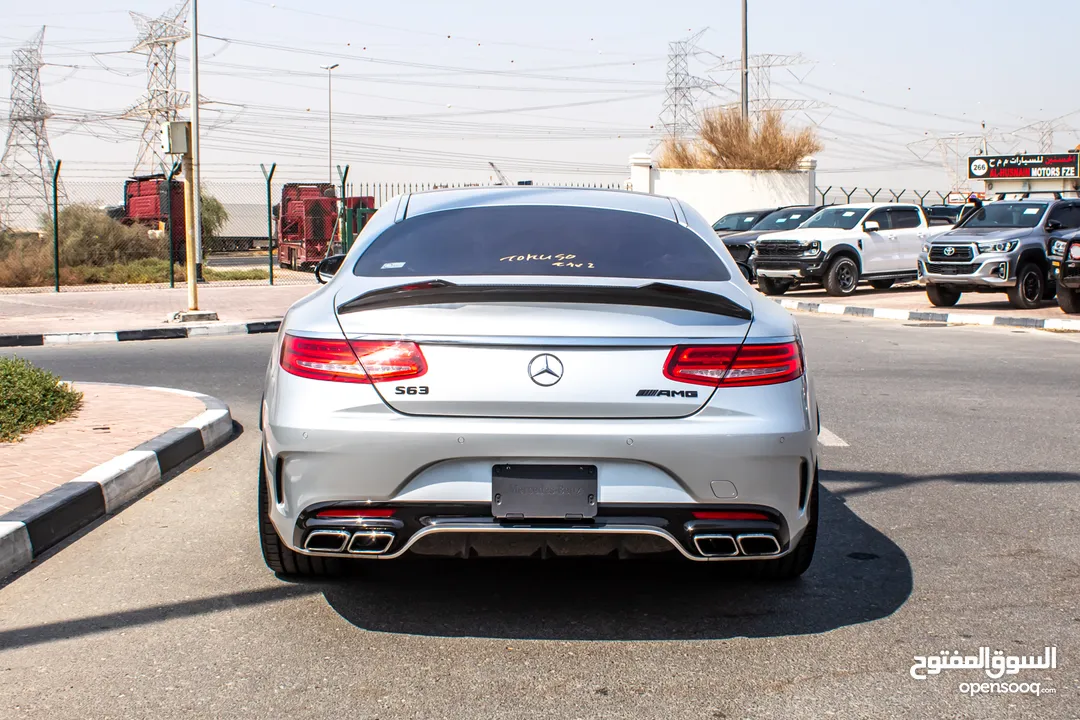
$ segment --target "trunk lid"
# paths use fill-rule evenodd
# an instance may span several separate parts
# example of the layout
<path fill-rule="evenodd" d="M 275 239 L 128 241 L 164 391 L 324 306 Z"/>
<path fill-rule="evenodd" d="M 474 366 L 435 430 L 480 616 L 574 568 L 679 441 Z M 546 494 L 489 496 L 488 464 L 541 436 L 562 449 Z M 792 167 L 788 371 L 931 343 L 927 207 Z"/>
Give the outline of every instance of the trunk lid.
<path fill-rule="evenodd" d="M 342 310 L 337 318 L 348 339 L 396 339 L 417 342 L 426 360 L 427 371 L 423 376 L 405 381 L 378 382 L 374 386 L 386 403 L 396 411 L 413 415 L 505 418 L 675 418 L 695 413 L 709 400 L 715 388 L 665 379 L 664 366 L 671 348 L 680 343 L 742 344 L 751 325 L 751 319 L 681 307 L 575 302 L 499 302 L 488 299 L 482 301 L 365 308 L 357 311 Z M 352 296 L 338 297 L 339 304 Z M 739 298 L 748 307 L 749 299 Z"/>

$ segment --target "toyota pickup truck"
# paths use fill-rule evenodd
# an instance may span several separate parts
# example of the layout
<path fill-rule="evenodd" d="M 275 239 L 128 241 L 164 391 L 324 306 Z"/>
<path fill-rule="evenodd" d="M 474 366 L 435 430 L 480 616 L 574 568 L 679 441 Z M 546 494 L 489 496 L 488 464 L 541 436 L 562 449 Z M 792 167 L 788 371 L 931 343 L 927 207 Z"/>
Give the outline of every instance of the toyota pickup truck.
<path fill-rule="evenodd" d="M 776 233 L 760 239 L 756 244 L 755 269 L 759 289 L 767 295 L 780 295 L 800 283 L 822 283 L 830 296 L 847 296 L 855 293 L 861 280 L 866 280 L 876 289 L 888 288 L 895 282 L 916 279 L 918 272 L 918 259 L 921 248 L 935 235 L 951 229 L 951 225 L 932 225 L 919 205 L 898 203 L 831 205 L 819 211 L 798 229 Z"/>
<path fill-rule="evenodd" d="M 1047 256 L 1047 245 L 1051 233 L 1080 228 L 1080 199 L 1033 200 L 1022 199 L 991 202 L 966 215 L 956 227 L 927 243 L 919 257 L 919 282 L 925 285 L 929 301 L 936 306 L 954 306 L 964 292 L 1005 292 L 1014 308 L 1034 309 L 1055 296 L 1056 288 L 1052 265 Z"/>

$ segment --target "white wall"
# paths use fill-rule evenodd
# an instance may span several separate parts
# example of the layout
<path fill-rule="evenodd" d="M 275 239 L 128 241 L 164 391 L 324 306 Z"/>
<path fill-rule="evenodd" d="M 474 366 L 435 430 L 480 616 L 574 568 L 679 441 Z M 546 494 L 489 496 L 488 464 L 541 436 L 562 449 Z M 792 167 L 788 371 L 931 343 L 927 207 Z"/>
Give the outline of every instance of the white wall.
<path fill-rule="evenodd" d="M 814 185 L 815 162 L 808 160 L 803 163 L 804 170 L 792 172 L 741 170 L 711 170 L 659 169 L 645 163 L 648 156 L 640 155 L 631 157 L 631 182 L 635 191 L 674 197 L 696 209 L 711 223 L 731 212 L 789 205 L 816 204 Z"/>

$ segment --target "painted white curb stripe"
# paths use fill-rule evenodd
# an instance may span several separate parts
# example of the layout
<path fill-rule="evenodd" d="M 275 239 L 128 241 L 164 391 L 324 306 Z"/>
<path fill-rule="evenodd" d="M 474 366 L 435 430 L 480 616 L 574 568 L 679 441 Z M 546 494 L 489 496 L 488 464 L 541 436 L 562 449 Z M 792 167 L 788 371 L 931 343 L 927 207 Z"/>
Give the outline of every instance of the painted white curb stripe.
<path fill-rule="evenodd" d="M 85 333 L 69 333 L 43 334 L 43 341 L 45 345 L 62 344 L 78 344 L 100 342 L 117 342 L 118 338 L 116 332 L 89 332 Z"/>
<path fill-rule="evenodd" d="M 149 451 L 129 451 L 85 473 L 75 480 L 96 482 L 101 485 L 105 501 L 105 513 L 111 514 L 135 497 L 148 487 L 160 481 L 161 476 L 156 453 Z"/>
<path fill-rule="evenodd" d="M 32 549 L 28 532 L 25 525 L 21 522 L 1 521 L 0 526 L 0 578 L 27 566 L 32 560 Z"/>

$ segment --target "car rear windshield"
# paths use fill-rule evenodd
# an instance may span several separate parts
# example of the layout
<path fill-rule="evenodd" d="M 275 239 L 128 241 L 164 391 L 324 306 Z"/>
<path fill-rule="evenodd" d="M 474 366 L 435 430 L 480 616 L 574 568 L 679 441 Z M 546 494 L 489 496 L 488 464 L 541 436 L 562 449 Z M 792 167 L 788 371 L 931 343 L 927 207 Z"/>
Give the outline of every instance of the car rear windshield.
<path fill-rule="evenodd" d="M 734 213 L 726 215 L 721 218 L 712 226 L 714 230 L 718 231 L 723 230 L 742 231 L 751 229 L 759 219 L 760 214 L 752 212 L 745 212 L 743 213 Z"/>
<path fill-rule="evenodd" d="M 606 209 L 557 206 L 506 206 L 457 209 L 420 215 L 389 227 L 364 250 L 353 269 L 355 275 L 371 277 L 438 277 L 480 275 L 527 275 L 585 277 L 606 277 L 696 281 L 719 281 L 731 279 L 726 266 L 713 249 L 696 234 L 675 222 L 650 215 Z"/>
<path fill-rule="evenodd" d="M 962 226 L 966 228 L 981 228 L 1004 227 L 1010 228 L 1033 227 L 1038 224 L 1047 206 L 1047 203 L 1031 203 L 996 202 L 986 204 L 980 209 L 972 213 L 964 222 Z"/>
<path fill-rule="evenodd" d="M 771 231 L 797 228 L 811 216 L 813 208 L 786 208 L 769 214 L 753 226 L 753 230 L 762 231 Z"/>
<path fill-rule="evenodd" d="M 803 228 L 828 228 L 849 230 L 854 228 L 867 213 L 868 209 L 864 208 L 836 207 L 838 208 L 827 208 L 820 211 L 804 224 Z"/>

